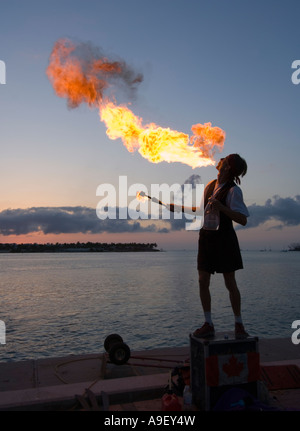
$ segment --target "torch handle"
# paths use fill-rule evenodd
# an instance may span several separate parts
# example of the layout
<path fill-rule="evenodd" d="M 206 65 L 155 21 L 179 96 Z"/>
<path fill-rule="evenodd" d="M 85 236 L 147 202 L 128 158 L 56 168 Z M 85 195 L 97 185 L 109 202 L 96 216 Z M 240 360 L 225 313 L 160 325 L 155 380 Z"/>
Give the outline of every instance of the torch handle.
<path fill-rule="evenodd" d="M 167 207 L 168 206 L 156 198 L 155 197 L 153 198 L 149 198 L 153 200 L 152 201 L 159 204 L 160 205 Z"/>
<path fill-rule="evenodd" d="M 161 201 L 158 199 L 154 197 L 149 196 L 151 195 L 147 195 L 143 192 L 140 192 L 140 194 L 142 197 L 146 197 L 156 203 L 167 208 L 168 209 L 169 209 L 167 204 L 165 204 Z"/>

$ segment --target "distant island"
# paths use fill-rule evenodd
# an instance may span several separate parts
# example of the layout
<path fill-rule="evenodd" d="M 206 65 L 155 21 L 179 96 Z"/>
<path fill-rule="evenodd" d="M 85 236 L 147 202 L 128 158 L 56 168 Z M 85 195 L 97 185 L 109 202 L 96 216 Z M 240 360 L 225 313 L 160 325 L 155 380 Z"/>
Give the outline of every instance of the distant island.
<path fill-rule="evenodd" d="M 300 251 L 300 243 L 293 243 L 289 245 L 289 251 Z"/>
<path fill-rule="evenodd" d="M 23 244 L 14 244 L 16 243 L 8 244 L 0 244 L 0 253 L 45 253 L 68 252 L 159 252 L 159 250 L 156 243 L 99 243 L 90 242 L 84 243 L 79 242 L 75 243 L 55 243 L 39 244 L 35 243 Z"/>

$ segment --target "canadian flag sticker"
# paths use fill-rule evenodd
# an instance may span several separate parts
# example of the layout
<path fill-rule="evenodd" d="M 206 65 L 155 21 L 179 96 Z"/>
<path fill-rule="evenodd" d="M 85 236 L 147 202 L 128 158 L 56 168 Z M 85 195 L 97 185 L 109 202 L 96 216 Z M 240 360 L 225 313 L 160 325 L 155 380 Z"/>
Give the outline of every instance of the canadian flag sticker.
<path fill-rule="evenodd" d="M 259 354 L 255 352 L 247 352 L 249 353 L 244 353 L 213 356 L 206 357 L 206 381 L 208 386 L 217 386 L 246 383 L 257 380 L 259 377 L 260 364 L 259 366 Z"/>

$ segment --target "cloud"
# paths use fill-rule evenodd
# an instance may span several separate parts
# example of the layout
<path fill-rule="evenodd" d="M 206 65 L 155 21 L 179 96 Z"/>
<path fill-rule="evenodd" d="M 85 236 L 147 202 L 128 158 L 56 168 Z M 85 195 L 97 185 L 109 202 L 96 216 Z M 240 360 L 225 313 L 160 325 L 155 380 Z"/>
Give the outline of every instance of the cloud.
<path fill-rule="evenodd" d="M 111 233 L 150 232 L 167 233 L 171 231 L 178 231 L 185 228 L 186 218 L 176 219 L 174 214 L 167 211 L 166 217 L 171 219 L 164 219 L 162 224 L 161 220 L 153 220 L 151 224 L 142 220 L 150 219 L 150 216 L 141 215 L 140 219 L 136 220 L 126 219 L 119 219 L 119 208 L 113 208 L 110 212 L 116 214 L 116 219 L 108 218 L 102 221 L 97 217 L 96 210 L 92 208 L 80 206 L 72 207 L 66 206 L 64 207 L 33 207 L 25 209 L 7 209 L 0 212 L 0 235 L 6 236 L 15 235 L 25 235 L 31 233 L 40 232 L 46 234 L 67 234 L 71 233 L 98 234 L 104 232 Z M 202 181 L 199 175 L 193 175 L 186 180 L 184 184 L 192 184 L 193 189 Z M 103 209 L 107 212 L 107 207 Z M 182 191 L 185 190 L 181 185 Z"/>
<path fill-rule="evenodd" d="M 282 198 L 276 194 L 272 199 L 268 199 L 265 203 L 265 205 L 258 205 L 254 204 L 248 207 L 249 215 L 248 222 L 245 228 L 251 228 L 256 227 L 268 221 L 274 220 L 280 222 L 272 228 L 281 229 L 286 226 L 296 226 L 300 225 L 300 195 L 298 195 L 293 198 L 292 197 Z"/>
<path fill-rule="evenodd" d="M 95 209 L 86 207 L 76 206 L 78 207 L 36 207 L 25 209 L 8 209 L 0 212 L 0 234 L 5 236 L 16 235 L 24 235 L 36 232 L 42 232 L 46 234 L 77 233 L 90 233 L 95 234 L 105 232 L 123 233 L 124 232 L 151 232 L 160 231 L 159 227 L 154 224 L 144 226 L 140 221 L 136 220 L 111 219 L 101 220 L 97 218 Z"/>
<path fill-rule="evenodd" d="M 39 232 L 46 234 L 59 234 L 82 233 L 86 234 L 113 233 L 148 232 L 167 233 L 173 231 L 178 231 L 184 229 L 186 221 L 185 216 L 180 219 L 175 219 L 173 213 L 169 214 L 170 219 L 165 219 L 153 220 L 149 225 L 150 215 L 148 221 L 144 215 L 143 220 L 119 219 L 119 208 L 116 208 L 116 219 L 108 218 L 104 220 L 100 220 L 96 214 L 96 210 L 92 208 L 78 206 L 76 207 L 35 207 L 24 209 L 8 209 L 0 212 L 0 235 L 6 236 L 17 235 L 24 235 Z"/>
<path fill-rule="evenodd" d="M 65 207 L 34 207 L 26 209 L 7 209 L 0 212 L 0 234 L 4 236 L 17 235 L 25 235 L 30 233 L 39 232 L 46 234 L 64 234 L 73 233 L 96 234 L 105 232 L 110 233 L 150 232 L 167 233 L 174 231 L 179 231 L 185 229 L 187 220 L 184 216 L 180 219 L 175 219 L 174 214 L 170 214 L 170 219 L 163 220 L 163 227 L 161 220 L 154 220 L 150 223 L 142 220 L 119 219 L 119 208 L 117 208 L 116 215 L 116 219 L 111 219 L 101 220 L 97 217 L 95 209 L 86 207 L 79 206 L 73 207 L 67 206 Z M 267 200 L 264 205 L 258 205 L 254 204 L 248 207 L 250 215 L 247 225 L 242 229 L 249 228 L 253 228 L 263 224 L 268 221 L 274 220 L 280 222 L 272 228 L 281 229 L 286 226 L 296 226 L 300 225 L 300 195 L 293 197 L 282 198 L 277 196 Z M 235 228 L 239 229 L 240 225 Z"/>

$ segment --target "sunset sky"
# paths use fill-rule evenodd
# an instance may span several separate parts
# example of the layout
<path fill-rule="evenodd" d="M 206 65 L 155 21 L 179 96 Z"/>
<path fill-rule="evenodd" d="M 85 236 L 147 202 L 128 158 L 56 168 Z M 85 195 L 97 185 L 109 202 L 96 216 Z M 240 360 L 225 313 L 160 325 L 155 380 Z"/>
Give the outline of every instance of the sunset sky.
<path fill-rule="evenodd" d="M 110 141 L 97 109 L 82 105 L 74 109 L 68 108 L 66 100 L 56 95 L 46 73 L 52 48 L 58 39 L 67 38 L 77 43 L 88 42 L 101 49 L 109 56 L 122 59 L 143 78 L 134 97 L 125 101 L 146 124 L 151 122 L 189 134 L 193 124 L 209 122 L 227 132 L 223 152 L 215 154 L 215 161 L 231 153 L 239 153 L 248 162 L 248 172 L 241 185 L 250 216 L 247 226 L 237 230 L 242 249 L 285 248 L 293 242 L 300 242 L 300 86 L 292 83 L 292 62 L 300 58 L 299 0 L 213 0 L 209 1 L 195 0 L 63 0 L 57 1 L 12 0 L 0 3 L 0 59 L 6 64 L 6 85 L 0 84 L 0 134 L 1 150 L 0 173 L 0 243 L 89 241 L 112 242 L 155 242 L 164 249 L 197 248 L 198 232 L 190 232 L 171 222 L 163 231 L 160 222 L 152 226 L 117 220 L 102 221 L 97 218 L 96 208 L 100 198 L 95 195 L 99 184 L 113 184 L 118 191 L 120 176 L 127 176 L 128 184 L 141 183 L 149 189 L 153 183 L 182 184 L 194 174 L 205 184 L 216 177 L 216 167 L 192 168 L 182 163 L 151 163 L 136 152 L 130 153 L 119 139 Z"/>

